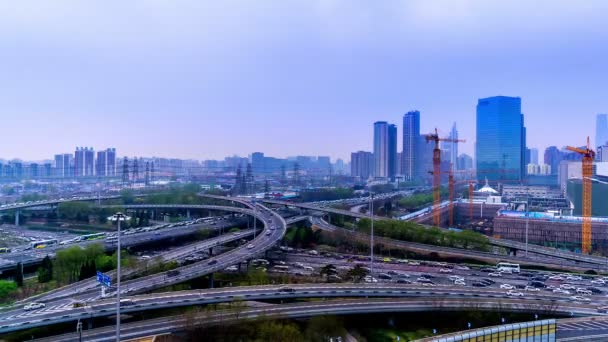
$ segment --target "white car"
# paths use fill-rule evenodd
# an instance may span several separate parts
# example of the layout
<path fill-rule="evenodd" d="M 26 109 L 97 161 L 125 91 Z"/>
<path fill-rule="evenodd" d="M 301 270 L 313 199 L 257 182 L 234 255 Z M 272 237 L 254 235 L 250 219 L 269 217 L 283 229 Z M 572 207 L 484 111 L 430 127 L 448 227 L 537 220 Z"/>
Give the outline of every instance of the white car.
<path fill-rule="evenodd" d="M 254 247 L 254 245 L 252 244 L 248 244 L 247 247 L 249 249 L 253 249 Z"/>
<path fill-rule="evenodd" d="M 504 284 L 500 285 L 500 288 L 503 289 L 511 290 L 515 288 L 513 285 L 507 284 Z"/>
<path fill-rule="evenodd" d="M 562 284 L 561 283 L 560 288 L 562 288 L 566 290 L 573 290 L 577 288 L 573 285 L 569 284 Z"/>
<path fill-rule="evenodd" d="M 553 293 L 558 293 L 566 295 L 570 295 L 571 293 L 570 291 L 559 288 L 557 288 L 553 290 Z"/>
<path fill-rule="evenodd" d="M 605 281 L 601 279 L 596 279 L 598 280 L 593 280 L 592 279 L 591 284 L 600 285 L 605 285 L 606 282 Z"/>
<path fill-rule="evenodd" d="M 452 273 L 452 270 L 450 269 L 442 268 L 438 271 L 441 273 Z"/>
<path fill-rule="evenodd" d="M 454 280 L 454 285 L 465 286 L 466 286 L 466 284 L 464 280 L 456 280 L 455 282 Z"/>
<path fill-rule="evenodd" d="M 467 266 L 460 265 L 456 265 L 455 268 L 459 270 L 469 270 L 471 269 Z"/>
<path fill-rule="evenodd" d="M 26 311 L 36 310 L 40 309 L 45 308 L 45 303 L 33 302 L 25 305 L 23 309 Z"/>
<path fill-rule="evenodd" d="M 554 280 L 561 281 L 565 279 L 563 277 L 558 275 L 553 275 L 555 276 L 551 276 L 547 279 L 552 280 Z"/>
<path fill-rule="evenodd" d="M 509 290 L 507 293 L 508 296 L 521 297 L 525 296 L 524 295 L 522 292 L 518 292 L 513 290 Z"/>
<path fill-rule="evenodd" d="M 501 273 L 495 272 L 491 272 L 493 273 L 489 273 L 488 276 L 493 277 L 500 277 L 501 275 Z"/>
<path fill-rule="evenodd" d="M 578 276 L 569 276 L 565 279 L 574 281 L 578 281 L 582 280 L 582 277 Z"/>
<path fill-rule="evenodd" d="M 464 278 L 460 276 L 456 275 L 452 275 L 447 278 L 453 281 L 457 281 L 460 280 L 464 281 Z"/>
<path fill-rule="evenodd" d="M 585 302 L 590 302 L 591 300 L 590 298 L 579 296 L 571 296 L 570 299 L 574 301 Z"/>
<path fill-rule="evenodd" d="M 541 289 L 531 286 L 526 286 L 525 289 L 526 291 L 533 292 L 539 292 L 540 290 Z"/>
<path fill-rule="evenodd" d="M 592 291 L 591 291 L 587 289 L 581 288 L 577 288 L 576 291 L 577 294 L 582 295 L 592 295 Z"/>

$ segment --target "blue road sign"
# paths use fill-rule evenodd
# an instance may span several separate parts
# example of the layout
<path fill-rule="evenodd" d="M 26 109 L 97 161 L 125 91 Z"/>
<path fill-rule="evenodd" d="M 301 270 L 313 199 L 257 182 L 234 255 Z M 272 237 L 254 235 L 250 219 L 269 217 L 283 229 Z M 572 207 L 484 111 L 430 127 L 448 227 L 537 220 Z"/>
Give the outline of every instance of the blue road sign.
<path fill-rule="evenodd" d="M 103 285 L 107 287 L 110 287 L 111 283 L 111 278 L 101 272 L 97 271 L 96 276 L 97 274 L 97 281 Z"/>

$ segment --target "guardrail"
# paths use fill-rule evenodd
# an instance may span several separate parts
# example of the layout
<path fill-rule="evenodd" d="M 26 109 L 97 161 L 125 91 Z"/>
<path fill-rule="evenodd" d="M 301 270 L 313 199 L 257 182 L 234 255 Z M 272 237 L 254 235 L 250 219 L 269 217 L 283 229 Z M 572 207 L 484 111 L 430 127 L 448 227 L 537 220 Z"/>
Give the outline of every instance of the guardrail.
<path fill-rule="evenodd" d="M 557 321 L 554 319 L 545 320 L 519 323 L 509 324 L 454 333 L 433 337 L 425 338 L 417 340 L 416 342 L 480 342 L 484 341 L 501 342 L 521 341 L 556 342 L 556 333 Z"/>

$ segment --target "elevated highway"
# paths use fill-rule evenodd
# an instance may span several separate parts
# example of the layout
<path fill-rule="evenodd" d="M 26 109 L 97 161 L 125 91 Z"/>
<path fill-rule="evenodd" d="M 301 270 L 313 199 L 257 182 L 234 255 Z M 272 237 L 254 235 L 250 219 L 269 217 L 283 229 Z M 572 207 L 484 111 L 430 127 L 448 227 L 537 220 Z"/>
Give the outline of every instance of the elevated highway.
<path fill-rule="evenodd" d="M 547 267 L 571 271 L 583 272 L 590 269 L 595 268 L 594 264 L 577 263 L 567 260 L 563 260 L 542 258 L 525 258 L 521 256 L 502 255 L 479 251 L 456 248 L 431 245 L 419 243 L 398 240 L 374 235 L 375 244 L 387 246 L 410 251 L 424 255 L 435 252 L 443 256 L 476 260 L 491 264 L 495 264 L 499 262 L 509 262 L 538 267 Z M 334 226 L 319 218 L 314 216 L 310 218 L 312 224 L 320 229 L 331 232 L 339 232 L 358 241 L 366 244 L 370 244 L 370 235 Z"/>
<path fill-rule="evenodd" d="M 528 294 L 523 298 L 511 298 L 503 291 L 494 289 L 456 288 L 445 286 L 429 287 L 417 285 L 381 284 L 296 284 L 288 285 L 289 291 L 282 286 L 259 286 L 212 289 L 195 291 L 183 291 L 130 296 L 131 305 L 122 305 L 121 312 L 126 313 L 186 306 L 231 302 L 235 300 L 259 300 L 309 298 L 372 297 L 402 297 L 417 303 L 415 308 L 410 307 L 407 311 L 446 310 L 460 310 L 478 307 L 479 303 L 486 303 L 478 308 L 488 310 L 500 307 L 504 310 L 526 312 L 560 314 L 575 316 L 598 315 L 595 307 L 601 303 L 585 304 L 575 303 L 560 295 L 549 293 Z M 59 323 L 112 315 L 115 308 L 115 300 L 96 300 L 83 307 L 74 308 L 71 304 L 48 306 L 44 309 L 8 316 L 3 315 L 0 321 L 0 333 L 4 333 Z M 361 313 L 356 310 L 351 313 Z M 599 301 L 606 302 L 606 298 Z"/>
<path fill-rule="evenodd" d="M 165 317 L 157 319 L 140 321 L 123 325 L 121 335 L 125 338 L 133 338 L 157 334 L 177 332 L 200 326 L 212 326 L 220 323 L 227 324 L 249 319 L 260 318 L 274 319 L 279 318 L 305 318 L 321 315 L 344 315 L 398 312 L 458 311 L 470 309 L 486 311 L 499 310 L 513 312 L 530 312 L 530 304 L 526 300 L 508 299 L 494 300 L 496 299 L 477 298 L 464 300 L 460 299 L 444 299 L 438 302 L 432 298 L 420 297 L 419 298 L 334 300 L 276 305 L 235 310 L 223 310 L 206 312 L 197 316 L 187 317 L 183 315 Z M 83 337 L 88 341 L 110 341 L 115 338 L 115 330 L 113 326 L 83 331 Z M 565 305 L 553 310 L 554 314 L 568 314 L 575 312 L 585 315 L 590 311 L 577 305 Z M 77 334 L 72 333 L 38 340 L 36 341 L 73 341 Z"/>

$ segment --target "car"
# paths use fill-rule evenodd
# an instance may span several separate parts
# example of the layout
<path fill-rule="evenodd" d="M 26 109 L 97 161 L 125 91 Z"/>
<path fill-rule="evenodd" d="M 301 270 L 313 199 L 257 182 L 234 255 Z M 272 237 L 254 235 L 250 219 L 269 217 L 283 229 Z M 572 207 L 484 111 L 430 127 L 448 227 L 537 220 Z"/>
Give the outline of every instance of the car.
<path fill-rule="evenodd" d="M 252 244 L 248 244 L 247 247 L 249 249 L 253 249 L 254 247 L 254 245 Z"/>
<path fill-rule="evenodd" d="M 566 295 L 570 295 L 571 293 L 570 291 L 559 288 L 553 289 L 552 293 L 557 293 Z"/>
<path fill-rule="evenodd" d="M 538 281 L 530 281 L 529 286 L 531 286 L 537 288 L 545 288 L 546 286 L 544 282 Z"/>
<path fill-rule="evenodd" d="M 238 267 L 235 265 L 234 265 L 227 267 L 225 270 L 225 271 L 232 272 L 238 271 Z"/>
<path fill-rule="evenodd" d="M 210 265 L 213 265 L 218 263 L 219 262 L 215 259 L 210 261 L 206 264 Z"/>
<path fill-rule="evenodd" d="M 497 283 L 493 280 L 488 278 L 485 278 L 480 281 L 485 282 L 486 282 L 490 284 L 494 284 Z"/>
<path fill-rule="evenodd" d="M 442 268 L 438 271 L 441 273 L 452 273 L 452 270 L 450 269 L 444 268 Z"/>
<path fill-rule="evenodd" d="M 464 280 L 456 280 L 455 282 L 454 280 L 454 285 L 465 286 L 466 286 L 466 284 Z"/>
<path fill-rule="evenodd" d="M 171 277 L 176 276 L 180 274 L 180 271 L 178 270 L 170 270 L 166 272 L 167 276 Z"/>
<path fill-rule="evenodd" d="M 279 289 L 280 292 L 284 292 L 291 293 L 295 292 L 295 289 L 288 286 L 281 286 Z"/>
<path fill-rule="evenodd" d="M 120 305 L 123 306 L 130 306 L 135 305 L 135 302 L 131 299 L 121 299 L 120 301 Z"/>
<path fill-rule="evenodd" d="M 411 281 L 406 279 L 401 279 L 401 278 L 399 279 L 395 282 L 402 284 L 412 284 L 412 282 Z"/>
<path fill-rule="evenodd" d="M 596 279 L 591 281 L 591 284 L 600 285 L 604 285 L 607 283 L 604 280 L 600 279 Z"/>
<path fill-rule="evenodd" d="M 459 270 L 469 270 L 471 269 L 467 266 L 461 265 L 456 265 L 455 268 Z"/>
<path fill-rule="evenodd" d="M 547 278 L 550 280 L 562 281 L 565 279 L 562 276 L 558 275 L 554 275 Z"/>
<path fill-rule="evenodd" d="M 578 276 L 574 276 L 570 275 L 572 276 L 567 276 L 566 279 L 569 280 L 574 281 L 578 281 L 582 280 L 582 277 Z"/>
<path fill-rule="evenodd" d="M 597 312 L 600 313 L 608 313 L 608 306 L 601 306 L 597 307 Z"/>
<path fill-rule="evenodd" d="M 504 284 L 500 285 L 500 288 L 503 289 L 511 290 L 515 288 L 513 285 L 507 284 Z"/>
<path fill-rule="evenodd" d="M 526 291 L 533 292 L 539 292 L 540 290 L 539 288 L 532 286 L 527 286 L 524 288 Z"/>
<path fill-rule="evenodd" d="M 572 296 L 568 298 L 571 300 L 581 302 L 590 302 L 591 300 L 591 299 L 586 297 L 580 296 Z"/>
<path fill-rule="evenodd" d="M 387 274 L 392 275 L 398 275 L 399 273 L 393 270 L 389 270 L 387 273 Z"/>
<path fill-rule="evenodd" d="M 36 310 L 44 308 L 47 306 L 43 303 L 37 302 L 33 302 L 25 305 L 23 308 L 26 311 Z"/>
<path fill-rule="evenodd" d="M 476 282 L 472 283 L 472 286 L 477 287 L 487 287 L 487 285 L 483 283 L 479 282 Z"/>
<path fill-rule="evenodd" d="M 379 279 L 387 280 L 391 280 L 392 278 L 391 276 L 385 273 L 379 273 L 378 276 Z"/>
<path fill-rule="evenodd" d="M 451 281 L 464 280 L 464 278 L 460 276 L 456 275 L 452 275 L 447 278 L 451 280 Z"/>
<path fill-rule="evenodd" d="M 591 291 L 587 289 L 581 288 L 577 288 L 576 291 L 577 294 L 584 295 L 591 295 L 593 294 L 592 291 Z"/>
<path fill-rule="evenodd" d="M 497 272 L 492 272 L 488 274 L 488 276 L 493 277 L 501 277 L 501 273 Z"/>
<path fill-rule="evenodd" d="M 377 279 L 370 276 L 366 276 L 365 278 L 364 276 L 364 281 L 368 283 L 377 283 L 378 281 Z"/>
<path fill-rule="evenodd" d="M 265 231 L 267 232 L 264 234 L 268 236 L 272 234 L 272 231 L 268 230 L 269 231 Z"/>
<path fill-rule="evenodd" d="M 562 288 L 566 290 L 573 290 L 577 288 L 574 285 L 570 284 L 562 284 L 561 283 L 560 288 Z"/>
<path fill-rule="evenodd" d="M 593 287 L 588 287 L 587 289 L 593 293 L 591 294 L 602 294 L 603 292 L 603 291 L 597 288 Z"/>
<path fill-rule="evenodd" d="M 413 261 L 408 261 L 408 264 L 411 266 L 419 266 L 420 264 L 419 262 Z"/>
<path fill-rule="evenodd" d="M 508 296 L 521 297 L 525 296 L 524 295 L 522 292 L 518 292 L 513 290 L 509 290 L 507 293 Z"/>

